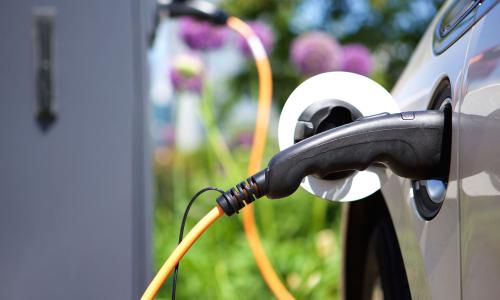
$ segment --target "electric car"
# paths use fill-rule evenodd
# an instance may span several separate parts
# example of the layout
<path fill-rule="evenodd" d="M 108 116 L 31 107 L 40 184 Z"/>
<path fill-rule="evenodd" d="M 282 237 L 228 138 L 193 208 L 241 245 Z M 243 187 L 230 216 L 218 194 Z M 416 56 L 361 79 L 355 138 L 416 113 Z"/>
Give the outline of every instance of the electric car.
<path fill-rule="evenodd" d="M 347 299 L 500 299 L 500 63 L 500 6 L 493 0 L 456 0 L 446 2 L 427 30 L 402 75 L 392 91 L 393 96 L 403 111 L 432 109 L 443 110 L 451 116 L 451 143 L 449 175 L 446 180 L 415 181 L 402 178 L 388 171 L 388 178 L 381 190 L 363 200 L 350 203 L 343 208 L 343 248 L 342 295 Z"/>

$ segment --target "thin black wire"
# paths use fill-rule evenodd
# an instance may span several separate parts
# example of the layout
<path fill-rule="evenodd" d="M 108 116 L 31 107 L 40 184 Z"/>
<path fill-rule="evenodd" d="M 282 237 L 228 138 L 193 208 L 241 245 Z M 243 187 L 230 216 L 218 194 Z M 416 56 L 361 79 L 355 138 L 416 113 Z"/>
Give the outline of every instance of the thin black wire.
<path fill-rule="evenodd" d="M 185 210 L 181 224 L 178 243 L 180 244 L 181 243 L 183 239 L 184 229 L 190 209 L 194 202 L 199 196 L 208 191 L 216 191 L 222 194 L 224 193 L 224 191 L 216 187 L 207 187 L 200 190 L 192 197 Z M 173 277 L 172 290 L 172 294 L 171 296 L 172 300 L 176 300 L 176 286 L 179 269 L 179 264 L 177 264 L 174 271 Z"/>

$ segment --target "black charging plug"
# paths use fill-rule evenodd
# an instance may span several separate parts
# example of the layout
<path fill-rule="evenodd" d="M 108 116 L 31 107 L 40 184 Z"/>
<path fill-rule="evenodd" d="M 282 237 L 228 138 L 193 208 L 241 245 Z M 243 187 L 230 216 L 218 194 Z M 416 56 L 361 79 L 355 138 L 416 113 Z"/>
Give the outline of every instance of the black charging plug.
<path fill-rule="evenodd" d="M 174 17 L 189 16 L 201 20 L 207 21 L 215 25 L 225 25 L 229 16 L 221 9 L 216 6 L 211 2 L 199 0 L 160 0 L 158 2 L 154 17 L 153 27 L 149 35 L 148 40 L 149 46 L 152 46 L 156 37 L 156 32 L 162 18 L 167 16 Z"/>
<path fill-rule="evenodd" d="M 289 196 L 297 190 L 303 178 L 309 175 L 316 175 L 324 177 L 333 173 L 350 170 L 361 171 L 375 163 L 384 165 L 400 176 L 417 180 L 430 179 L 444 179 L 448 174 L 449 160 L 446 156 L 450 146 L 444 141 L 449 141 L 449 128 L 447 115 L 442 111 L 417 111 L 392 114 L 378 115 L 359 119 L 354 122 L 329 130 L 306 139 L 276 154 L 270 161 L 266 169 L 262 170 L 223 194 L 216 201 L 228 216 L 237 212 L 246 205 L 263 196 L 273 199 Z"/>
<path fill-rule="evenodd" d="M 207 1 L 197 0 L 192 0 L 190 1 L 162 1 L 158 3 L 158 11 L 162 12 L 172 17 L 189 16 L 202 20 L 208 21 L 216 25 L 223 25 L 227 23 L 228 15 L 224 11 L 212 3 Z"/>

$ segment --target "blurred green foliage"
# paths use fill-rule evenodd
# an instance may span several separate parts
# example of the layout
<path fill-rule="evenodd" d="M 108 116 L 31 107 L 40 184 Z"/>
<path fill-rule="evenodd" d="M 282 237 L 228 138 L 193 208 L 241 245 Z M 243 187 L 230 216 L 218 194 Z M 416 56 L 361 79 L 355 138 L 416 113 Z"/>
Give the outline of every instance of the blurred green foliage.
<path fill-rule="evenodd" d="M 338 228 L 339 205 L 314 197 L 303 190 L 286 199 L 271 201 L 262 199 L 255 202 L 256 218 L 265 248 L 279 275 L 294 295 L 301 299 L 335 299 L 338 294 L 340 251 Z M 217 127 L 211 87 L 206 86 L 201 101 L 201 111 L 207 135 L 207 145 L 194 153 L 180 153 L 174 149 L 166 148 L 157 153 L 156 175 L 157 199 L 155 214 L 155 254 L 156 266 L 158 269 L 177 243 L 179 227 L 183 212 L 191 196 L 205 186 L 215 186 L 227 189 L 246 177 L 246 172 L 250 148 L 243 146 L 235 146 L 229 149 Z M 261 278 L 249 248 L 238 216 L 221 218 L 195 245 L 183 260 L 177 288 L 179 299 L 270 299 L 272 295 Z M 193 206 L 186 225 L 188 229 L 215 205 L 216 192 L 204 194 Z M 277 144 L 269 140 L 264 162 L 279 150 Z M 170 298 L 171 279 L 161 292 L 160 298 Z"/>
<path fill-rule="evenodd" d="M 305 191 L 299 191 L 290 198 L 273 201 L 262 199 L 255 202 L 256 218 L 265 248 L 279 275 L 294 295 L 299 299 L 337 299 L 338 291 L 340 257 L 338 205 L 313 197 Z M 179 299 L 271 299 L 272 295 L 261 278 L 249 248 L 238 215 L 230 218 L 223 217 L 197 242 L 182 261 L 177 291 Z M 186 205 L 190 197 L 199 189 L 206 186 L 230 187 L 235 184 L 235 178 L 227 177 L 223 168 L 216 160 L 212 149 L 204 148 L 193 154 L 167 153 L 171 160 L 165 165 L 158 165 L 157 174 L 158 199 L 155 214 L 155 253 L 156 267 L 160 266 L 175 246 L 178 237 L 179 225 Z M 199 198 L 191 210 L 187 225 L 188 229 L 214 206 L 217 193 L 210 192 Z M 242 171 L 246 170 L 246 166 L 249 149 L 242 147 L 232 149 Z M 160 298 L 170 299 L 171 280 L 160 293 Z M 267 153 L 267 157 L 277 150 L 277 145 L 272 145 Z"/>

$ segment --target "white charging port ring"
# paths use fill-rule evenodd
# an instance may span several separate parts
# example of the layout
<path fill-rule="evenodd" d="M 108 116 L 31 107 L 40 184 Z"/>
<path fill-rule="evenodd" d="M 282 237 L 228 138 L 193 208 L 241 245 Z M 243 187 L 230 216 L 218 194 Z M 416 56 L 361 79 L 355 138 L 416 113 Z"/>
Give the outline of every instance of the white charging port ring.
<path fill-rule="evenodd" d="M 383 112 L 396 113 L 400 111 L 399 107 L 391 95 L 381 86 L 371 79 L 357 74 L 346 72 L 329 72 L 314 76 L 305 81 L 296 88 L 285 103 L 279 121 L 278 135 L 280 150 L 287 148 L 294 144 L 294 134 L 297 122 L 302 114 L 311 104 L 321 101 L 332 99 L 337 99 L 345 102 L 353 106 L 364 116 L 376 115 Z M 326 180 L 312 176 L 307 176 L 300 185 L 311 193 L 325 199 L 344 202 L 357 200 L 367 197 L 380 189 L 386 177 L 385 167 L 370 166 L 366 171 L 356 172 L 346 178 L 335 180 Z"/>

